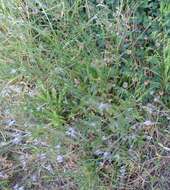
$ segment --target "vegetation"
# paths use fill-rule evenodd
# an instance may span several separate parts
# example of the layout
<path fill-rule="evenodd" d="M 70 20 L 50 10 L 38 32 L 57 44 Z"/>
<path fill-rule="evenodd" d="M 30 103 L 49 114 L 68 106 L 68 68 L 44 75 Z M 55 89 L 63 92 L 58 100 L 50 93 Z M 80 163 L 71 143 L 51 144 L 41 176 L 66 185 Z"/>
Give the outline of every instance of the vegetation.
<path fill-rule="evenodd" d="M 143 190 L 166 190 L 170 188 L 170 130 L 170 37 L 170 5 L 167 0 L 30 0 L 0 0 L 0 90 L 0 189 L 5 190 L 48 190 L 129 190 Z"/>

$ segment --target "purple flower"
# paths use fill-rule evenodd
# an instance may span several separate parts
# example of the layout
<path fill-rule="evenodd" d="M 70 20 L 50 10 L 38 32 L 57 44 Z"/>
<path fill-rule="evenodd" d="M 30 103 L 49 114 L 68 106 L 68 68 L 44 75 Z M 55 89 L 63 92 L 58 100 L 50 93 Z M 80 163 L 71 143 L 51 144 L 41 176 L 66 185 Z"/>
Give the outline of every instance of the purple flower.
<path fill-rule="evenodd" d="M 111 107 L 111 105 L 107 103 L 100 103 L 98 106 L 98 108 L 101 112 L 106 111 L 108 111 Z"/>
<path fill-rule="evenodd" d="M 76 139 L 78 134 L 77 133 L 75 129 L 71 127 L 66 131 L 66 135 L 74 139 Z"/>
<path fill-rule="evenodd" d="M 59 163 L 63 163 L 64 161 L 64 157 L 62 155 L 58 155 L 57 158 L 57 162 Z"/>

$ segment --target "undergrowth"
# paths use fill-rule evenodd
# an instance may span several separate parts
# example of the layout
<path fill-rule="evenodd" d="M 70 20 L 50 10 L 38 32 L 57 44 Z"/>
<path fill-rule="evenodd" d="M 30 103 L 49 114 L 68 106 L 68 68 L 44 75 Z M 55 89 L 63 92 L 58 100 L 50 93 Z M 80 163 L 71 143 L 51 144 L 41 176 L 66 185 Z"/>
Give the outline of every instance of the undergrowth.
<path fill-rule="evenodd" d="M 94 190 L 99 189 L 103 190 L 152 189 L 166 190 L 170 188 L 170 173 L 169 169 L 170 153 L 169 131 L 170 117 L 170 30 L 169 18 L 170 14 L 170 7 L 168 1 L 150 0 L 45 0 L 12 0 L 6 1 L 0 0 L 0 37 L 1 41 L 0 50 L 0 85 L 1 91 L 0 106 L 0 189 L 10 189 L 19 190 L 28 189 Z"/>

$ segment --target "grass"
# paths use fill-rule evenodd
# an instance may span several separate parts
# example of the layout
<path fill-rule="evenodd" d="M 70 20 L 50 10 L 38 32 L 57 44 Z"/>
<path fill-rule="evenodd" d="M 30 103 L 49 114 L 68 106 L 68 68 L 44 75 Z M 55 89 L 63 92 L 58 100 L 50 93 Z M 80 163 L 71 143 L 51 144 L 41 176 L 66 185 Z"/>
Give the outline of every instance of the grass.
<path fill-rule="evenodd" d="M 0 87 L 1 91 L 0 108 L 0 189 L 5 190 L 11 189 L 18 190 L 26 189 L 97 190 L 158 189 L 165 190 L 170 188 L 169 161 L 170 157 L 169 140 L 170 103 L 169 99 L 170 91 L 170 61 L 169 32 L 168 23 L 169 7 L 168 2 L 120 0 L 113 2 L 108 0 L 104 1 L 70 0 L 47 0 L 31 1 L 11 0 L 7 1 L 0 0 L 0 17 L 1 21 L 0 30 Z"/>

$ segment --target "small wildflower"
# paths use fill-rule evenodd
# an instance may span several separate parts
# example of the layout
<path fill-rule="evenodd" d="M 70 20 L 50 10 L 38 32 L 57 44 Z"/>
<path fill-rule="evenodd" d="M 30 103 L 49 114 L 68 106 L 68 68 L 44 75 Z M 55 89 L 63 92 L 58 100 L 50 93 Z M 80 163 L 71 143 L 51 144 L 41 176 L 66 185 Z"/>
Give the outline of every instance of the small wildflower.
<path fill-rule="evenodd" d="M 124 184 L 124 180 L 125 178 L 124 179 L 126 172 L 126 167 L 124 165 L 120 167 L 120 183 Z"/>
<path fill-rule="evenodd" d="M 34 139 L 33 142 L 33 144 L 37 146 L 41 146 L 48 147 L 48 144 L 45 142 L 39 139 Z"/>
<path fill-rule="evenodd" d="M 24 190 L 24 187 L 22 186 L 17 189 L 19 190 Z"/>
<path fill-rule="evenodd" d="M 153 114 L 154 110 L 153 111 L 152 107 L 146 107 L 146 111 L 151 114 Z"/>
<path fill-rule="evenodd" d="M 39 10 L 37 8 L 33 8 L 32 10 L 32 14 L 35 15 L 39 13 Z"/>
<path fill-rule="evenodd" d="M 3 172 L 0 172 L 0 179 L 7 179 L 8 177 L 8 175 Z"/>
<path fill-rule="evenodd" d="M 120 172 L 121 177 L 125 176 L 125 174 L 126 170 L 124 164 L 122 167 L 121 165 Z"/>
<path fill-rule="evenodd" d="M 23 190 L 26 189 L 22 186 L 18 187 L 20 186 L 17 184 L 13 187 L 13 190 Z"/>
<path fill-rule="evenodd" d="M 37 175 L 35 174 L 34 173 L 31 177 L 32 181 L 35 182 L 37 181 Z"/>
<path fill-rule="evenodd" d="M 22 142 L 22 138 L 21 134 L 16 134 L 15 138 L 12 140 L 12 143 L 16 145 L 19 144 L 20 144 L 21 140 Z"/>
<path fill-rule="evenodd" d="M 11 127 L 15 125 L 16 124 L 16 120 L 14 119 L 9 119 L 5 121 L 5 125 L 8 125 L 6 126 Z"/>
<path fill-rule="evenodd" d="M 111 158 L 111 153 L 109 152 L 104 152 L 103 157 L 104 160 L 110 160 Z"/>
<path fill-rule="evenodd" d="M 42 160 L 46 159 L 47 155 L 44 153 L 39 154 L 37 155 L 38 159 Z"/>
<path fill-rule="evenodd" d="M 156 123 L 149 120 L 146 121 L 142 124 L 146 126 L 151 126 L 156 125 L 154 124 Z"/>
<path fill-rule="evenodd" d="M 77 138 L 77 133 L 74 128 L 70 127 L 66 132 L 66 135 L 74 139 Z"/>
<path fill-rule="evenodd" d="M 64 157 L 62 155 L 58 155 L 57 158 L 57 162 L 59 163 L 63 163 L 64 161 Z"/>
<path fill-rule="evenodd" d="M 101 112 L 106 111 L 111 108 L 111 105 L 107 103 L 100 103 L 98 106 L 98 108 Z"/>
<path fill-rule="evenodd" d="M 49 163 L 47 166 L 44 166 L 45 169 L 52 173 L 53 171 L 52 167 Z"/>

